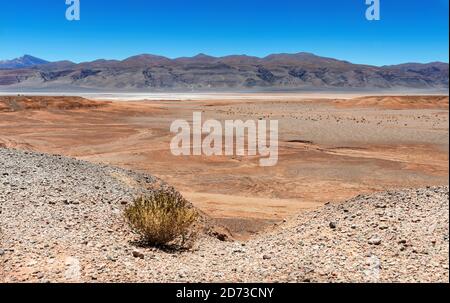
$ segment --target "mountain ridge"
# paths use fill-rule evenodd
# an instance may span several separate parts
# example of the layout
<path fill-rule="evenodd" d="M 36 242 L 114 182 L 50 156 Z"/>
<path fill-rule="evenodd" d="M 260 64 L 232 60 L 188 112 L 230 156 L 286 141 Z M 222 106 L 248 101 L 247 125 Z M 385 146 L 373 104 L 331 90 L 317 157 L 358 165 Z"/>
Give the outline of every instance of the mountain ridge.
<path fill-rule="evenodd" d="M 262 88 L 285 89 L 326 88 L 373 88 L 377 89 L 410 88 L 424 89 L 431 88 L 448 88 L 448 63 L 441 62 L 419 63 L 405 63 L 396 65 L 376 66 L 352 63 L 344 60 L 318 56 L 311 53 L 302 52 L 293 54 L 285 53 L 272 54 L 261 58 L 247 55 L 232 55 L 220 57 L 209 56 L 201 53 L 192 57 L 182 57 L 173 59 L 158 55 L 144 54 L 129 57 L 123 60 L 112 60 L 100 59 L 88 62 L 76 63 L 68 61 L 51 62 L 27 55 L 23 57 L 7 61 L 0 61 L 0 87 L 54 87 L 61 86 L 97 89 L 101 88 L 139 90 L 197 90 L 220 89 L 258 89 Z M 3 66 L 14 66 L 7 69 Z"/>

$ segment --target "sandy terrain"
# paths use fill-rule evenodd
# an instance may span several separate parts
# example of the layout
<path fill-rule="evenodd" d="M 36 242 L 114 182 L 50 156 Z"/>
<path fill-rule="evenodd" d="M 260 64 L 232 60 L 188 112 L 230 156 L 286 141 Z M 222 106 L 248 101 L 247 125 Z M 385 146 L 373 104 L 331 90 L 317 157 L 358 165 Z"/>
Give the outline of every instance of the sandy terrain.
<path fill-rule="evenodd" d="M 75 106 L 63 106 L 56 100 L 38 108 L 30 108 L 22 97 L 0 97 L 0 146 L 12 147 L 61 154 L 95 162 L 108 164 L 150 173 L 174 186 L 195 205 L 230 228 L 237 237 L 244 237 L 291 216 L 305 209 L 315 208 L 329 201 L 343 201 L 362 193 L 370 193 L 394 188 L 417 187 L 432 185 L 448 185 L 448 172 L 449 122 L 448 97 L 431 96 L 371 97 L 351 99 L 344 98 L 297 96 L 290 94 L 289 98 L 273 95 L 267 98 L 220 98 L 196 100 L 155 100 L 119 102 L 101 102 L 95 107 L 89 102 Z M 273 167 L 259 167 L 257 157 L 175 157 L 170 153 L 169 143 L 173 135 L 169 131 L 170 124 L 177 119 L 192 120 L 192 111 L 202 111 L 204 119 L 213 118 L 222 121 L 228 119 L 279 119 L 280 153 L 278 165 Z M 48 97 L 38 97 L 41 104 Z M 68 104 L 74 100 L 63 101 Z"/>

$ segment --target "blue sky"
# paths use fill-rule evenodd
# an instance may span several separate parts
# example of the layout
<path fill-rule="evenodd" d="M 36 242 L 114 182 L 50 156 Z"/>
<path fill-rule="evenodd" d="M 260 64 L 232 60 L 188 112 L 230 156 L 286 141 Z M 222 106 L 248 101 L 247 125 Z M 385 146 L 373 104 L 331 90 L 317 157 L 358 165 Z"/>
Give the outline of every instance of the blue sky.
<path fill-rule="evenodd" d="M 159 54 L 169 57 L 190 56 L 201 53 L 219 56 L 233 54 L 264 56 L 271 53 L 304 51 L 354 62 L 378 65 L 412 62 L 448 61 L 448 0 L 381 0 L 381 20 L 370 22 L 365 19 L 365 0 L 280 0 L 273 1 L 255 0 L 129 0 L 125 1 L 91 0 L 81 0 L 81 21 L 70 22 L 65 19 L 66 0 L 21 0 L 21 1 L 0 1 L 0 59 L 9 59 L 27 54 L 54 61 L 67 59 L 77 62 L 94 60 L 99 58 L 120 59 L 143 53 Z"/>

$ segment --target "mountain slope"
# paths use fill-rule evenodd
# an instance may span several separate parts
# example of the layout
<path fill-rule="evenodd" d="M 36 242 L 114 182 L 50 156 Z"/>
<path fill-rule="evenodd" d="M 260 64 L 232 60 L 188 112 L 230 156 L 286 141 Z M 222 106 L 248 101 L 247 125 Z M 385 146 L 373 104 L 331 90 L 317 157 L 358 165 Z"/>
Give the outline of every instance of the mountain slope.
<path fill-rule="evenodd" d="M 425 89 L 435 88 L 442 89 L 448 88 L 448 64 L 439 62 L 425 64 L 413 63 L 380 67 L 355 64 L 345 61 L 317 56 L 309 53 L 299 53 L 295 54 L 275 54 L 262 58 L 240 55 L 221 57 L 214 57 L 202 54 L 196 56 L 171 59 L 165 57 L 145 54 L 131 57 L 124 60 L 99 60 L 77 64 L 67 61 L 32 66 L 27 69 L 22 68 L 18 69 L 0 70 L 0 87 L 31 88 L 76 88 L 153 91 L 164 90 L 231 90 L 280 89 L 291 90 L 308 88 L 328 89 L 338 88 L 349 89 L 393 89 L 402 88 Z"/>

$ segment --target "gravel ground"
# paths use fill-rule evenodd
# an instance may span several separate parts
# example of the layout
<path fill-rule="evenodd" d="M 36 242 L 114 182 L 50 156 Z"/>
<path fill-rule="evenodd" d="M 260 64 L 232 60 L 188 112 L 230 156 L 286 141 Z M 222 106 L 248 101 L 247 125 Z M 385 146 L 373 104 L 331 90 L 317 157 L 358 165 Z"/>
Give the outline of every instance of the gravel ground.
<path fill-rule="evenodd" d="M 303 213 L 272 230 L 245 242 L 223 242 L 206 235 L 202 235 L 192 250 L 171 252 L 135 246 L 136 238 L 123 221 L 121 215 L 124 205 L 139 195 L 159 189 L 172 190 L 165 183 L 153 177 L 117 168 L 96 165 L 63 157 L 0 148 L 0 282 L 240 282 L 449 282 L 449 186 L 385 192 L 368 196 L 360 196 L 340 204 L 330 203 L 320 209 Z"/>

